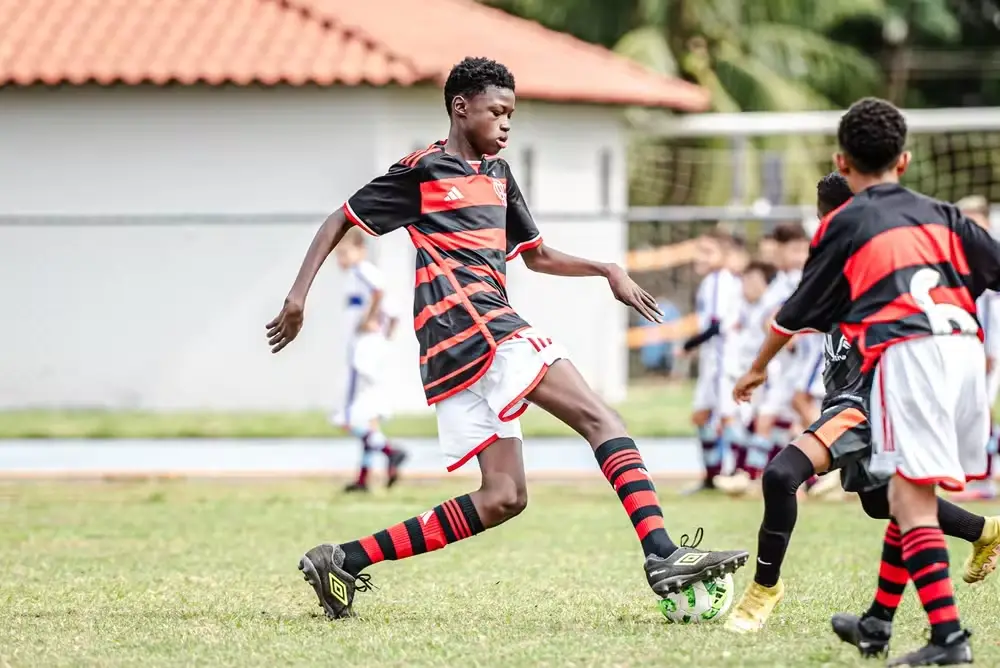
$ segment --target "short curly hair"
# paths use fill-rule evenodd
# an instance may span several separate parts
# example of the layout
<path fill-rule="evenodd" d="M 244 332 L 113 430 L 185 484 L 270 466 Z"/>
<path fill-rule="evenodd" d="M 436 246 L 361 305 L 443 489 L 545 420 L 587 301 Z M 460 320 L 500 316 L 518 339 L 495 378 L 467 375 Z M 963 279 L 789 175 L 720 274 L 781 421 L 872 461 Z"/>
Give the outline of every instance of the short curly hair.
<path fill-rule="evenodd" d="M 879 174 L 891 169 L 904 150 L 907 137 L 907 125 L 901 112 L 888 101 L 877 98 L 863 98 L 853 104 L 840 120 L 837 137 L 841 148 L 858 171 L 865 174 Z"/>
<path fill-rule="evenodd" d="M 820 214 L 824 216 L 846 203 L 853 195 L 846 178 L 837 172 L 833 172 L 821 178 L 817 184 L 817 207 Z"/>
<path fill-rule="evenodd" d="M 453 101 L 456 96 L 471 97 L 485 92 L 487 88 L 492 86 L 515 91 L 515 81 L 513 76 L 506 66 L 494 60 L 483 57 L 467 57 L 452 68 L 444 86 L 444 94 L 446 109 L 450 115 Z"/>

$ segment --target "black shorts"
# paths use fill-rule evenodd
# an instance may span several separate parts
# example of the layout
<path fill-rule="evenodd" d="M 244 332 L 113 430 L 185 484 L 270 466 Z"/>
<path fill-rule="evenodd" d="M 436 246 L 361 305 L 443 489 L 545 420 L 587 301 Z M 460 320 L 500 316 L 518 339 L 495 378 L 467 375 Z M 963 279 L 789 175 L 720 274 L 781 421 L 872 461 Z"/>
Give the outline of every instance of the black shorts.
<path fill-rule="evenodd" d="M 844 490 L 850 492 L 864 492 L 886 485 L 887 480 L 873 475 L 869 470 L 871 451 L 871 438 L 870 427 L 866 413 L 853 403 L 843 403 L 826 407 L 819 419 L 804 431 L 811 434 L 829 450 L 831 458 L 830 471 L 841 469 L 841 482 Z"/>

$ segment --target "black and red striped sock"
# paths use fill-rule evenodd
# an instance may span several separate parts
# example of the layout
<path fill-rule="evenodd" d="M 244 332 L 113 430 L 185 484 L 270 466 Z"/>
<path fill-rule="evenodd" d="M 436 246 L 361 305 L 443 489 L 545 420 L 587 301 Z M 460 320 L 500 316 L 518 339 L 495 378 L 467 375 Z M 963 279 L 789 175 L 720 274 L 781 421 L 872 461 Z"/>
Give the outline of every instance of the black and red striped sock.
<path fill-rule="evenodd" d="M 366 537 L 340 545 L 346 555 L 344 569 L 354 575 L 372 564 L 387 560 L 397 560 L 440 549 L 447 545 L 480 533 L 485 530 L 477 511 L 469 495 L 464 495 L 449 500 L 422 514 Z"/>
<path fill-rule="evenodd" d="M 902 554 L 906 569 L 915 586 L 931 627 L 931 642 L 939 645 L 947 643 L 949 637 L 961 630 L 958 612 L 955 602 L 953 588 L 949 573 L 949 557 L 943 533 L 939 526 L 924 526 L 911 529 L 902 536 Z"/>
<path fill-rule="evenodd" d="M 634 527 L 645 554 L 667 557 L 678 548 L 670 539 L 664 527 L 663 514 L 654 486 L 634 441 L 628 437 L 610 439 L 595 450 L 595 456 L 603 474 L 615 489 Z"/>
<path fill-rule="evenodd" d="M 903 561 L 901 536 L 898 525 L 894 520 L 890 520 L 885 533 L 876 594 L 873 602 L 866 615 L 875 617 L 882 620 L 891 622 L 901 601 L 909 576 Z"/>

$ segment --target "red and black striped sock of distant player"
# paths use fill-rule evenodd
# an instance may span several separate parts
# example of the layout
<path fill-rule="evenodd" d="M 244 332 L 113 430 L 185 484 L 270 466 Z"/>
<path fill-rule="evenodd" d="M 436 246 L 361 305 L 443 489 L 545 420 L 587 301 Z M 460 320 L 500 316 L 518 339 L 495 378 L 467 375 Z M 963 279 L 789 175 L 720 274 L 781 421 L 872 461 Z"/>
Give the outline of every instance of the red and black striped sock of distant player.
<path fill-rule="evenodd" d="M 902 535 L 902 556 L 907 572 L 917 591 L 931 627 L 931 642 L 940 645 L 945 644 L 952 635 L 961 630 L 958 611 L 954 597 L 953 587 L 949 573 L 949 557 L 944 536 L 939 526 L 924 526 L 911 529 Z"/>
<path fill-rule="evenodd" d="M 654 485 L 646 469 L 642 458 L 633 440 L 627 436 L 608 440 L 595 449 L 594 454 L 603 474 L 615 490 L 632 523 L 645 554 L 666 557 L 673 553 L 677 548 L 665 530 L 662 511 Z"/>
<path fill-rule="evenodd" d="M 890 520 L 885 532 L 876 593 L 874 600 L 865 616 L 871 616 L 886 621 L 891 622 L 901 601 L 909 576 L 903 560 L 902 541 L 898 525 L 894 520 Z"/>
<path fill-rule="evenodd" d="M 360 486 L 365 486 L 367 483 L 372 458 L 374 450 L 370 447 L 364 438 L 361 442 L 363 447 L 361 461 L 356 484 Z"/>
<path fill-rule="evenodd" d="M 463 495 L 447 501 L 422 514 L 360 539 L 340 545 L 345 553 L 344 569 L 353 576 L 370 565 L 384 561 L 399 560 L 440 549 L 450 544 L 483 532 L 485 528 L 470 495 Z"/>

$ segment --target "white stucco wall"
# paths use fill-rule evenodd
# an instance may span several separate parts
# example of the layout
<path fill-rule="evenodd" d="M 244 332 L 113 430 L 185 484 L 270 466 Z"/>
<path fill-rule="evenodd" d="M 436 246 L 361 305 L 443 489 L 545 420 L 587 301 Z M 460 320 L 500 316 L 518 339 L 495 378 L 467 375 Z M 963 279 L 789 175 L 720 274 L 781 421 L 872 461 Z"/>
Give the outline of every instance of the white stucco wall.
<path fill-rule="evenodd" d="M 318 223 L 356 187 L 412 149 L 444 136 L 447 123 L 439 93 L 430 90 L 65 88 L 0 91 L 0 301 L 20 329 L 17 344 L 0 350 L 0 406 L 96 406 L 174 408 L 297 408 L 330 405 L 341 395 L 343 333 L 336 322 L 342 300 L 339 272 L 332 262 L 320 275 L 308 305 L 307 326 L 299 340 L 278 357 L 267 354 L 262 325 L 276 312 Z M 599 209 L 598 154 L 603 147 L 612 151 L 611 211 L 624 210 L 624 150 L 616 113 L 607 109 L 520 104 L 508 158 L 517 171 L 522 149 L 531 145 L 535 155 L 532 205 L 548 242 L 566 251 L 622 261 L 626 231 L 614 217 L 565 223 L 567 214 L 591 213 Z M 625 311 L 612 301 L 602 281 L 530 276 L 519 261 L 510 271 L 511 299 L 527 318 L 568 344 L 585 375 L 610 399 L 620 398 L 625 388 Z M 402 411 L 422 408 L 414 338 L 404 322 L 393 350 L 393 404 Z M 372 250 L 407 312 L 410 308 L 413 256 L 406 234 L 398 233 L 376 241 Z M 45 214 L 48 225 L 16 217 Z"/>

